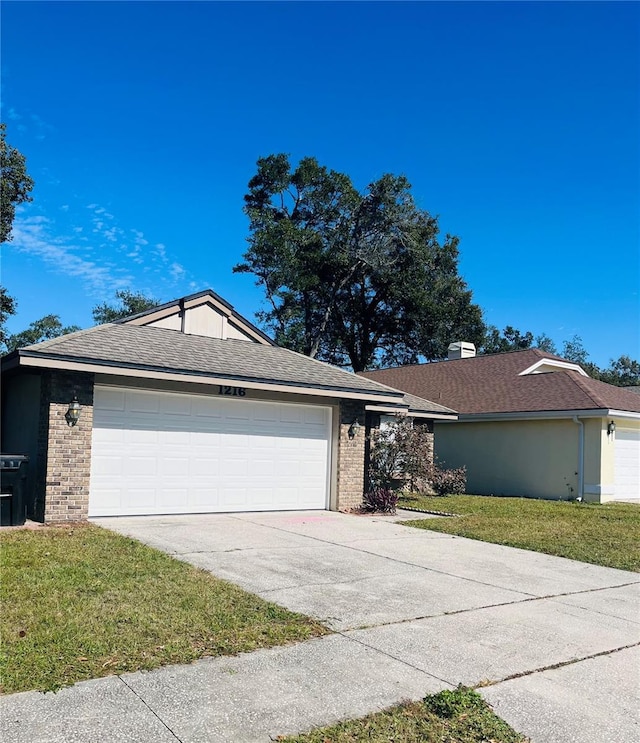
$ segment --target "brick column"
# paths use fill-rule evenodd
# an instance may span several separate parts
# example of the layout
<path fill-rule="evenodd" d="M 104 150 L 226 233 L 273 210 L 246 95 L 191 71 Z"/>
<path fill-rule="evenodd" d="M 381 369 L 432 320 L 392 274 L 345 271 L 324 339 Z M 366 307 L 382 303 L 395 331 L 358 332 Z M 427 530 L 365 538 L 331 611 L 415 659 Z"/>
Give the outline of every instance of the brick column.
<path fill-rule="evenodd" d="M 43 373 L 40 404 L 40 419 L 36 506 L 35 517 L 47 522 L 74 521 L 86 520 L 88 512 L 93 412 L 94 375 L 89 373 L 56 371 L 51 370 Z M 81 406 L 80 418 L 76 426 L 68 426 L 65 417 L 69 404 L 75 394 Z"/>
<path fill-rule="evenodd" d="M 365 408 L 364 403 L 350 400 L 341 400 L 340 405 L 340 419 L 338 449 L 337 478 L 337 510 L 345 511 L 356 508 L 362 504 L 364 485 L 365 457 Z M 348 433 L 349 428 L 356 418 L 361 426 L 355 438 L 350 439 Z"/>

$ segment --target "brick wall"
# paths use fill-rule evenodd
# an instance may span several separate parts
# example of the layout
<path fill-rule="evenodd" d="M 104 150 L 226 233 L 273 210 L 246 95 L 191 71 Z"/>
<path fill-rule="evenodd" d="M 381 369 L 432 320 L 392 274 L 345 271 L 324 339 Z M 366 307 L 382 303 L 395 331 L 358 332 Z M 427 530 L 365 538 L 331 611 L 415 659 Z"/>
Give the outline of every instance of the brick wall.
<path fill-rule="evenodd" d="M 365 470 L 365 410 L 364 403 L 350 400 L 341 400 L 340 405 L 340 419 L 338 449 L 337 478 L 337 489 L 338 493 L 337 506 L 338 510 L 345 511 L 356 508 L 362 504 Z M 361 426 L 355 438 L 350 439 L 348 433 L 349 428 L 356 418 Z"/>
<path fill-rule="evenodd" d="M 86 520 L 88 513 L 89 485 L 90 477 L 94 374 L 81 372 L 44 371 L 42 379 L 40 401 L 36 497 L 34 518 L 47 522 L 73 521 Z M 66 423 L 65 414 L 75 394 L 82 408 L 78 425 L 71 427 Z"/>

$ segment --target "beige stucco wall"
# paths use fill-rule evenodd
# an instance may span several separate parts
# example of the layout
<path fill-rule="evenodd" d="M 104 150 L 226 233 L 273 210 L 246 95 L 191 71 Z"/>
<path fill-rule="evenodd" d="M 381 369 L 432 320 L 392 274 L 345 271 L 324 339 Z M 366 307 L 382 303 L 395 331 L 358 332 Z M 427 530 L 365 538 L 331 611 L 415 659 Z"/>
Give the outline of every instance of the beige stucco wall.
<path fill-rule="evenodd" d="M 566 499 L 578 496 L 579 425 L 569 419 L 447 423 L 435 422 L 435 455 L 440 464 L 449 467 L 467 466 L 468 489 L 469 493 L 536 497 L 551 499 Z M 584 500 L 600 500 L 601 475 L 602 419 L 583 419 L 585 440 L 584 457 Z"/>

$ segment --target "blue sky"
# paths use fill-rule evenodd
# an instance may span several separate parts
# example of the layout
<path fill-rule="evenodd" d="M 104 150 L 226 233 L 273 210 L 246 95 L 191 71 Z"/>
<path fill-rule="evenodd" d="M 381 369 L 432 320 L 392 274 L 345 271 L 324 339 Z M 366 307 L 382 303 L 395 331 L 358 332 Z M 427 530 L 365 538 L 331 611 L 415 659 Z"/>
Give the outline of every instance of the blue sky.
<path fill-rule="evenodd" d="M 2 247 L 2 283 L 18 301 L 18 314 L 8 325 L 13 333 L 47 313 L 59 314 L 64 324 L 92 325 L 91 308 L 121 288 L 140 289 L 166 301 L 210 286 L 251 319 L 263 298 L 250 276 L 231 274 L 246 248 L 247 221 L 242 212 L 243 196 L 258 157 L 287 151 L 294 162 L 307 154 L 348 175 L 362 188 L 385 172 L 406 174 L 419 206 L 439 216 L 441 230 L 461 237 L 460 269 L 491 324 L 547 333 L 558 343 L 580 334 L 593 361 L 602 365 L 624 353 L 639 357 L 640 218 L 639 5 L 632 3 L 463 3 L 4 2 L 2 13 L 2 120 L 8 124 L 7 140 L 25 154 L 35 183 L 34 202 L 18 211 L 13 242 Z"/>

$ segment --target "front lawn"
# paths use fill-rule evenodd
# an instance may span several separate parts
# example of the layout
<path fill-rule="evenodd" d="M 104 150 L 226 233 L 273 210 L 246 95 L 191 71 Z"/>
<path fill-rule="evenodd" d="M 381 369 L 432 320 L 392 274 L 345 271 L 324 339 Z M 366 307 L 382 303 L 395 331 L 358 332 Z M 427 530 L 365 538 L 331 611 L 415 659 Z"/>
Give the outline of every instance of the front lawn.
<path fill-rule="evenodd" d="M 517 498 L 463 495 L 459 496 L 438 497 L 416 494 L 401 497 L 397 506 L 458 514 L 455 518 L 425 520 L 406 522 L 410 526 L 541 552 L 605 566 L 640 572 L 640 507 L 632 504 L 610 503 L 602 505 Z"/>
<path fill-rule="evenodd" d="M 493 713 L 481 696 L 472 690 L 461 687 L 452 691 L 444 691 L 427 697 L 421 702 L 405 703 L 361 719 L 348 721 L 293 737 L 281 737 L 277 739 L 289 743 L 513 743 L 524 743 L 528 740 L 520 735 Z"/>
<path fill-rule="evenodd" d="M 265 601 L 211 575 L 130 539 L 93 525 L 10 531 L 0 536 L 1 601 L 0 636 L 0 691 L 8 693 L 34 689 L 51 690 L 86 679 L 175 663 L 187 663 L 203 656 L 234 654 L 306 639 L 328 632 L 321 624 Z"/>

